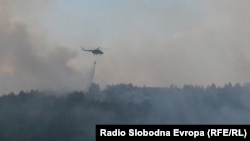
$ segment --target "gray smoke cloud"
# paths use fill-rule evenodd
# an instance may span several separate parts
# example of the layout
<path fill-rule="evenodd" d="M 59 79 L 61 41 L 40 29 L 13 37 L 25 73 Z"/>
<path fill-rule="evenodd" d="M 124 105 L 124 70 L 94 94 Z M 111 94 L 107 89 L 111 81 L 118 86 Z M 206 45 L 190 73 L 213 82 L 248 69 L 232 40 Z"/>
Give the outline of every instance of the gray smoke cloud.
<path fill-rule="evenodd" d="M 65 10 L 58 10 L 54 16 L 51 6 L 58 1 L 50 0 L 40 1 L 25 0 L 21 2 L 17 0 L 9 1 L 5 0 L 1 0 L 0 16 L 1 56 L 1 66 L 0 70 L 1 78 L 1 89 L 16 89 L 36 87 L 47 87 L 52 84 L 58 87 L 70 85 L 68 86 L 79 89 L 80 87 L 85 68 L 92 68 L 87 63 L 93 63 L 90 55 L 80 56 L 75 52 L 66 47 L 51 48 L 51 45 L 46 42 L 56 42 L 78 48 L 81 39 L 85 47 L 94 48 L 98 46 L 110 48 L 110 51 L 104 51 L 104 55 L 96 58 L 98 65 L 95 75 L 96 80 L 102 87 L 108 84 L 127 83 L 133 83 L 141 86 L 145 85 L 150 86 L 168 86 L 174 83 L 178 85 L 190 84 L 207 85 L 213 83 L 223 86 L 227 82 L 238 83 L 236 82 L 244 83 L 249 81 L 249 75 L 250 67 L 249 65 L 250 57 L 248 53 L 250 49 L 248 48 L 250 31 L 248 27 L 250 19 L 248 1 L 214 1 L 216 0 L 199 2 L 194 5 L 187 2 L 182 3 L 174 1 L 170 3 L 159 1 L 153 4 L 149 1 L 139 2 L 130 1 L 126 3 L 114 1 L 110 1 L 101 8 L 94 4 L 87 1 L 83 3 L 90 7 L 80 14 L 80 9 L 73 10 L 69 13 Z M 46 27 L 52 31 L 49 35 L 45 33 L 39 34 L 39 31 L 35 31 L 33 27 L 39 26 L 39 24 Z M 119 11 L 115 6 L 119 6 L 124 5 Z M 58 12 L 62 15 L 54 19 Z M 108 7 L 113 4 L 116 5 L 113 7 Z M 110 9 L 105 13 L 104 9 Z M 88 13 L 94 14 L 90 17 Z M 72 2 L 72 6 L 77 3 Z M 44 17 L 46 22 L 42 22 Z M 25 79 L 28 83 L 23 83 Z M 61 27 L 56 29 L 57 25 Z M 83 29 L 80 33 L 79 29 Z M 60 35 L 59 37 L 52 35 Z"/>
<path fill-rule="evenodd" d="M 113 68 L 106 67 L 100 74 L 97 71 L 97 76 L 103 83 L 108 79 L 110 83 L 122 80 L 127 83 L 131 82 L 131 77 L 136 84 L 154 86 L 168 86 L 173 83 L 181 86 L 185 84 L 204 85 L 215 83 L 222 86 L 228 82 L 239 83 L 244 83 L 249 81 L 249 72 L 250 67 L 248 62 L 250 61 L 249 50 L 249 41 L 250 31 L 248 27 L 250 20 L 249 7 L 248 9 L 249 1 L 236 1 L 230 0 L 228 1 L 206 1 L 202 3 L 200 9 L 195 6 L 183 6 L 185 2 L 181 3 L 177 2 L 172 6 L 180 8 L 169 11 L 161 9 L 166 14 L 148 13 L 156 16 L 155 17 L 147 16 L 148 19 L 143 19 L 144 14 L 134 13 L 139 18 L 134 20 L 134 24 L 132 23 L 125 26 L 127 28 L 133 30 L 129 30 L 124 34 L 120 35 L 110 46 L 114 46 L 114 53 L 106 52 L 111 55 L 107 58 L 113 66 Z M 156 29 L 159 33 L 153 33 L 151 28 Z M 104 63 L 102 67 L 109 65 Z M 121 18 L 130 18 L 125 16 Z M 140 6 L 138 9 L 143 10 Z M 150 25 L 151 21 L 155 22 Z M 161 14 L 165 17 L 160 17 Z M 157 28 L 153 26 L 158 25 Z"/>
<path fill-rule="evenodd" d="M 88 81 L 85 76 L 86 74 L 72 67 L 74 60 L 78 55 L 76 51 L 71 50 L 65 47 L 50 47 L 46 42 L 42 36 L 33 31 L 28 29 L 24 22 L 11 17 L 11 11 L 5 9 L 11 8 L 13 4 L 12 2 L 0 1 L 1 6 L 0 7 L 0 92 L 4 93 L 12 91 L 16 92 L 21 90 L 40 89 L 45 89 L 68 90 L 74 89 L 77 90 L 83 90 L 87 87 Z M 24 2 L 26 3 L 32 2 L 28 0 Z M 11 2 L 11 6 L 9 5 Z"/>

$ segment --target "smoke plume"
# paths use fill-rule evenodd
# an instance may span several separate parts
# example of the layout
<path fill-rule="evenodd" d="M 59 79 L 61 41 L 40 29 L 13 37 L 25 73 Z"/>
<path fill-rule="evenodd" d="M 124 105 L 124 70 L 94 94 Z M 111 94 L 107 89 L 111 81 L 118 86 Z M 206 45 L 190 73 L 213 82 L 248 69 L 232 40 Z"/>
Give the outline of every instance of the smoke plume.
<path fill-rule="evenodd" d="M 85 89 L 89 83 L 84 79 L 87 79 L 86 75 L 89 75 L 76 69 L 71 65 L 72 63 L 78 55 L 76 51 L 71 50 L 65 47 L 50 47 L 46 42 L 43 36 L 34 31 L 28 29 L 24 22 L 11 17 L 11 12 L 7 11 L 10 2 L 0 1 L 1 6 L 0 7 L 0 92 L 4 93 L 12 91 L 16 92 L 21 90 L 40 89 L 71 90 L 69 89 L 81 90 Z"/>

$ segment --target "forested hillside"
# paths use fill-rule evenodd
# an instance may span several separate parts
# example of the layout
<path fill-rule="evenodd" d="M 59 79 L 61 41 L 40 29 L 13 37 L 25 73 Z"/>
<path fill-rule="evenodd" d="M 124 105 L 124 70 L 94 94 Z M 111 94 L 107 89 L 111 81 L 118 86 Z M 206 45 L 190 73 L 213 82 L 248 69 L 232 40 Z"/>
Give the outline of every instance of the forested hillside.
<path fill-rule="evenodd" d="M 246 85 L 242 86 L 238 84 L 234 85 L 229 83 L 222 87 L 218 87 L 212 85 L 205 88 L 197 86 L 191 86 L 187 85 L 182 88 L 173 86 L 166 88 L 137 87 L 130 84 L 120 84 L 107 87 L 102 91 L 97 84 L 93 84 L 87 93 L 78 91 L 69 93 L 62 95 L 54 91 L 48 91 L 44 92 L 33 90 L 26 92 L 22 91 L 17 94 L 12 93 L 5 95 L 0 98 L 0 141 L 7 141 L 70 141 L 95 140 L 95 125 L 98 124 L 208 124 L 212 123 L 219 124 L 241 124 L 250 123 L 250 105 L 249 101 L 250 97 L 250 86 Z"/>

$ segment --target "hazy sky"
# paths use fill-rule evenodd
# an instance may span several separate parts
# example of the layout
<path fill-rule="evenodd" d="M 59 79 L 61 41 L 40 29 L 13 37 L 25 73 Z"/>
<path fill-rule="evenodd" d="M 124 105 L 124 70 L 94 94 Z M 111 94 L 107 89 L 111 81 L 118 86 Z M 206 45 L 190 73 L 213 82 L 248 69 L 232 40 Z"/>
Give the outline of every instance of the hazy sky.
<path fill-rule="evenodd" d="M 212 83 L 223 85 L 228 82 L 234 83 L 238 82 L 242 83 L 249 82 L 250 76 L 250 54 L 249 41 L 250 33 L 250 11 L 248 7 L 250 2 L 245 0 L 206 0 L 202 1 L 198 0 L 115 0 L 25 0 L 21 1 L 17 0 L 0 0 L 0 36 L 5 38 L 0 39 L 1 54 L 0 69 L 0 79 L 1 89 L 28 89 L 32 87 L 43 88 L 49 85 L 54 86 L 72 87 L 74 89 L 81 89 L 81 82 L 86 83 L 94 62 L 97 61 L 96 72 L 93 81 L 102 85 L 121 83 L 131 83 L 141 86 L 168 86 L 172 84 L 182 85 L 187 84 L 207 85 Z M 104 56 L 94 56 L 89 53 L 81 52 L 80 46 L 87 48 L 95 48 L 99 46 L 109 50 L 104 50 Z"/>

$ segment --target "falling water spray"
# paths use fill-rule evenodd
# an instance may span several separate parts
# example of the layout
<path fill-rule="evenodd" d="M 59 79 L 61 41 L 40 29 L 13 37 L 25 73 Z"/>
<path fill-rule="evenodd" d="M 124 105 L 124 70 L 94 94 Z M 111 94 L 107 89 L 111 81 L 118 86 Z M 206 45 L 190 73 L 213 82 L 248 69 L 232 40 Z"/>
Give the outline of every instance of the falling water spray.
<path fill-rule="evenodd" d="M 96 65 L 96 61 L 94 61 L 94 64 L 92 70 L 91 68 L 90 77 L 88 83 L 88 90 L 93 82 L 95 71 Z"/>

